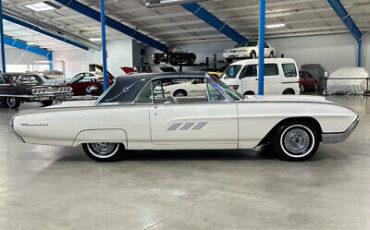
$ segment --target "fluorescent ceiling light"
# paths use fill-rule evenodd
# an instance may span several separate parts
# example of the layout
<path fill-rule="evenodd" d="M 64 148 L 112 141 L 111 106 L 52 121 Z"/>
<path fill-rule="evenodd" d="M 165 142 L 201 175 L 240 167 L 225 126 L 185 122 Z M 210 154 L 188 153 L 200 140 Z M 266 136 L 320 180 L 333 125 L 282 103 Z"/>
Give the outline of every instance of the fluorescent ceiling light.
<path fill-rule="evenodd" d="M 90 41 L 101 41 L 101 38 L 89 38 Z"/>
<path fill-rule="evenodd" d="M 50 4 L 49 4 L 46 2 L 38 2 L 40 3 L 36 3 L 27 5 L 24 6 L 26 7 L 33 10 L 37 12 L 51 10 L 56 9 L 55 7 Z"/>
<path fill-rule="evenodd" d="M 285 24 L 281 23 L 283 24 L 273 24 L 267 25 L 264 27 L 269 28 L 276 28 L 285 27 Z"/>

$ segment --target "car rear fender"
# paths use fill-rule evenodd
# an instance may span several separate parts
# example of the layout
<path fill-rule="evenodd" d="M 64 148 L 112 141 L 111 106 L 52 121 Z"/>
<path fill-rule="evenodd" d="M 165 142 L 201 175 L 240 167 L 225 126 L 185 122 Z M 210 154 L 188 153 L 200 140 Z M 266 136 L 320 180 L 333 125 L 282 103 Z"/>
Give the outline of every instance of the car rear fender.
<path fill-rule="evenodd" d="M 72 146 L 74 147 L 80 144 L 85 143 L 107 142 L 110 143 L 120 143 L 124 144 L 126 149 L 128 148 L 128 143 L 127 134 L 125 130 L 121 129 L 115 129 L 111 128 L 113 129 L 89 129 L 81 130 L 76 136 L 76 137 L 73 142 Z"/>

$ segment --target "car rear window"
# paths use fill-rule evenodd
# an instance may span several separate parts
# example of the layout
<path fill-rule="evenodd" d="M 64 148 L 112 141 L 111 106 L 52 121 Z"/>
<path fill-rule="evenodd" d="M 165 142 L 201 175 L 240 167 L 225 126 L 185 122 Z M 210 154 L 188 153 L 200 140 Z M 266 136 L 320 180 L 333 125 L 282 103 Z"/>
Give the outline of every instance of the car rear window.
<path fill-rule="evenodd" d="M 297 71 L 294 63 L 290 63 L 286 64 L 282 64 L 282 66 L 284 73 L 285 77 L 297 77 Z"/>

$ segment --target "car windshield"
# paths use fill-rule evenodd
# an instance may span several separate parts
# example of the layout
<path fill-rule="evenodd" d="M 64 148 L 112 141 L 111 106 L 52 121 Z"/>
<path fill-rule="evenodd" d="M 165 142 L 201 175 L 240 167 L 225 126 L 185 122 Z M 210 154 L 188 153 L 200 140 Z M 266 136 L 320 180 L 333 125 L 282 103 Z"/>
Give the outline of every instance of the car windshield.
<path fill-rule="evenodd" d="M 232 98 L 233 100 L 238 101 L 242 99 L 243 98 L 241 94 L 238 92 L 234 90 L 228 86 L 218 78 L 216 76 L 212 75 L 210 75 L 211 78 L 222 90 L 228 94 L 228 96 Z"/>
<path fill-rule="evenodd" d="M 228 67 L 227 67 L 225 71 L 223 73 L 221 77 L 221 78 L 228 79 L 235 79 L 239 72 L 241 68 L 241 65 L 232 65 Z"/>

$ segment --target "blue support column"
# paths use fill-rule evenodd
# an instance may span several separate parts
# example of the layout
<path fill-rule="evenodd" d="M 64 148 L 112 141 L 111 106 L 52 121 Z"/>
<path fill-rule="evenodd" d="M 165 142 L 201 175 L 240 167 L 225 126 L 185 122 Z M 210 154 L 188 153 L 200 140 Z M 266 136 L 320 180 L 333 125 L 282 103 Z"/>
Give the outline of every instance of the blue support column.
<path fill-rule="evenodd" d="M 224 34 L 231 39 L 239 44 L 248 41 L 248 39 L 243 36 L 220 20 L 215 16 L 202 7 L 197 3 L 190 3 L 186 4 L 182 4 L 183 7 L 204 21 L 216 29 L 220 32 Z"/>
<path fill-rule="evenodd" d="M 101 29 L 102 45 L 102 49 L 103 67 L 104 87 L 104 92 L 108 87 L 107 69 L 106 50 L 106 40 L 105 23 L 105 19 L 104 0 L 100 0 L 101 14 L 100 12 L 101 18 Z"/>
<path fill-rule="evenodd" d="M 3 23 L 3 19 L 2 4 L 2 0 L 0 0 L 0 37 L 1 49 L 2 65 L 2 72 L 6 73 L 6 68 L 5 53 L 4 36 Z"/>
<path fill-rule="evenodd" d="M 361 32 L 357 26 L 344 7 L 340 0 L 327 0 L 337 15 L 345 25 L 348 29 L 351 34 L 356 40 L 358 43 L 358 66 L 361 66 L 361 42 L 362 34 Z"/>
<path fill-rule="evenodd" d="M 358 41 L 358 67 L 361 67 L 361 41 L 362 40 Z"/>
<path fill-rule="evenodd" d="M 52 55 L 52 51 L 49 51 L 47 55 L 48 61 L 51 61 L 53 60 Z M 49 70 L 52 70 L 53 68 L 53 64 L 50 62 L 49 65 Z"/>
<path fill-rule="evenodd" d="M 260 4 L 259 21 L 259 43 L 258 62 L 258 95 L 264 95 L 264 53 L 265 33 L 265 0 L 260 0 Z"/>

